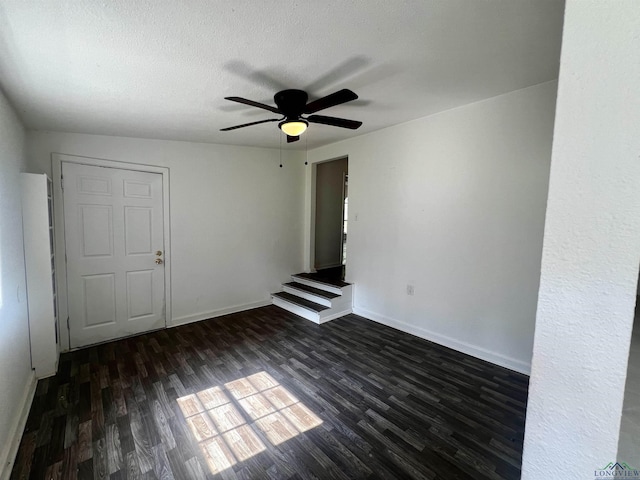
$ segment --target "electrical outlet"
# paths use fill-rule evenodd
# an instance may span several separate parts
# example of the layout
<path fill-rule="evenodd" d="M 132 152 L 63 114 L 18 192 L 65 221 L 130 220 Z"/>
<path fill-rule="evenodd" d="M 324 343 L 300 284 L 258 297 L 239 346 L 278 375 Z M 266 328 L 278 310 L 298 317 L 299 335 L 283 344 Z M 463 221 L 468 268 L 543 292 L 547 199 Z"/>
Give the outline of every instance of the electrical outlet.
<path fill-rule="evenodd" d="M 406 289 L 407 295 L 413 296 L 414 294 L 414 286 L 412 285 L 407 285 Z"/>

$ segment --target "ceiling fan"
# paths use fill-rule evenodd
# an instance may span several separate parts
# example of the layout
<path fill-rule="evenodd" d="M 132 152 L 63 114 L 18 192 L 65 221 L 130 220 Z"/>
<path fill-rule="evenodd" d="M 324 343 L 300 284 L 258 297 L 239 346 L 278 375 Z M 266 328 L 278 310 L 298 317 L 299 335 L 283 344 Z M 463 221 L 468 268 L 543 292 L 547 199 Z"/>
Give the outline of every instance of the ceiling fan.
<path fill-rule="evenodd" d="M 352 120 L 320 115 L 314 115 L 314 113 L 331 107 L 355 100 L 359 97 L 350 90 L 344 89 L 308 103 L 308 95 L 305 91 L 294 89 L 288 89 L 276 93 L 274 97 L 275 107 L 239 97 L 224 97 L 228 100 L 264 109 L 283 116 L 282 118 L 272 118 L 221 129 L 222 132 L 269 122 L 279 122 L 278 126 L 287 136 L 287 143 L 298 141 L 300 136 L 307 128 L 310 122 L 355 130 L 361 126 L 363 122 Z"/>

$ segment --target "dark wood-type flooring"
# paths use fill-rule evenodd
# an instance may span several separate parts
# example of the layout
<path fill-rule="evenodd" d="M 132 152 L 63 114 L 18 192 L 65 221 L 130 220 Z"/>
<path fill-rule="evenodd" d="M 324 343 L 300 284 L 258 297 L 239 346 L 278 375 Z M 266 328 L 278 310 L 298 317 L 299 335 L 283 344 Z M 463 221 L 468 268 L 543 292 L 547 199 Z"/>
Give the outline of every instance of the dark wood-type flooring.
<path fill-rule="evenodd" d="M 334 479 L 516 479 L 520 477 L 527 385 L 527 377 L 350 314 L 320 326 L 273 306 L 266 307 L 112 342 L 62 355 L 58 375 L 39 382 L 11 478 L 64 479 Z"/>

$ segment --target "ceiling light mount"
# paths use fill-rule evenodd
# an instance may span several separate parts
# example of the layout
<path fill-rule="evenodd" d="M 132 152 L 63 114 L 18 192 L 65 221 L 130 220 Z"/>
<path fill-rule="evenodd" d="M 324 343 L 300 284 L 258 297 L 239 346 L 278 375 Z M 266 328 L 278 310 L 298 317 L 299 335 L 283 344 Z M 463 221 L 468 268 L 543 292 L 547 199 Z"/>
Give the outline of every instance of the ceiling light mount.
<path fill-rule="evenodd" d="M 305 106 L 308 100 L 308 95 L 305 91 L 294 89 L 288 89 L 276 93 L 274 96 L 274 100 L 280 112 L 288 118 L 293 119 L 301 116 L 304 112 Z"/>

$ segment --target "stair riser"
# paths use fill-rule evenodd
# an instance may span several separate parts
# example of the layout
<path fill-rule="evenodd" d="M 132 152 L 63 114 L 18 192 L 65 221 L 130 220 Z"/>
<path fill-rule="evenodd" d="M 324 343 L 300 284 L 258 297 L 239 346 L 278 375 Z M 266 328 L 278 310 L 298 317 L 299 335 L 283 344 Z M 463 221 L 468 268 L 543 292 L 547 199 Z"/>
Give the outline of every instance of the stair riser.
<path fill-rule="evenodd" d="M 319 314 L 294 304 L 292 304 L 285 300 L 276 297 L 272 297 L 272 303 L 277 306 L 311 321 L 318 324 L 321 323 Z"/>
<path fill-rule="evenodd" d="M 292 280 L 298 283 L 336 294 L 341 295 L 343 294 L 344 288 L 351 288 L 351 285 L 347 287 L 342 288 L 325 284 L 311 280 L 301 277 L 292 276 Z"/>
<path fill-rule="evenodd" d="M 293 288 L 283 284 L 283 291 L 297 296 L 305 299 L 328 307 L 332 307 L 332 300 L 328 299 L 315 295 L 312 293 Z"/>
<path fill-rule="evenodd" d="M 343 287 L 339 287 L 319 282 L 306 278 L 293 275 L 292 278 L 295 283 L 300 284 L 338 295 L 337 297 L 330 299 L 325 298 L 316 294 L 295 288 L 295 286 L 283 285 L 283 291 L 290 295 L 309 301 L 328 308 L 324 310 L 319 311 L 296 304 L 294 299 L 283 298 L 276 296 L 272 297 L 272 303 L 288 311 L 318 324 L 324 323 L 348 314 L 352 312 L 352 303 L 353 285 L 346 285 Z"/>
<path fill-rule="evenodd" d="M 285 300 L 274 297 L 272 297 L 272 303 L 277 306 L 313 322 L 317 324 L 322 324 L 341 317 L 348 314 L 352 313 L 351 308 L 337 312 L 333 309 L 324 311 L 319 313 L 313 312 L 297 305 L 291 303 Z"/>

